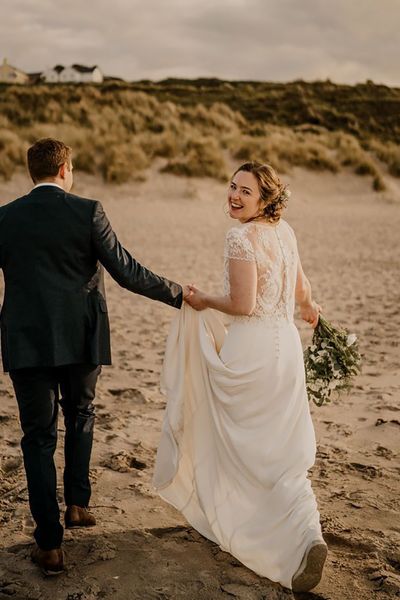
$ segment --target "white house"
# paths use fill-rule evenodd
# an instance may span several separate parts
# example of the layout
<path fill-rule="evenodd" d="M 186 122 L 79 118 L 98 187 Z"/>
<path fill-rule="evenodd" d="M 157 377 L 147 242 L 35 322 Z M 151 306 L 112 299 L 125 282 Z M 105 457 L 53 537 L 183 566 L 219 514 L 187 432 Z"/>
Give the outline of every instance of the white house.
<path fill-rule="evenodd" d="M 0 66 L 0 82 L 13 83 L 19 83 L 23 84 L 28 83 L 29 77 L 26 73 L 15 67 L 9 64 L 6 58 L 4 58 L 3 62 Z"/>
<path fill-rule="evenodd" d="M 61 65 L 59 65 L 42 73 L 42 79 L 48 83 L 65 83 L 69 82 L 78 83 L 102 83 L 104 79 L 102 71 L 96 66 L 91 67 L 75 64 L 66 68 Z"/>
<path fill-rule="evenodd" d="M 60 65 L 56 65 L 53 69 L 48 69 L 41 74 L 41 79 L 48 83 L 58 83 L 59 81 L 59 77 L 60 73 L 64 70 L 64 66 Z"/>

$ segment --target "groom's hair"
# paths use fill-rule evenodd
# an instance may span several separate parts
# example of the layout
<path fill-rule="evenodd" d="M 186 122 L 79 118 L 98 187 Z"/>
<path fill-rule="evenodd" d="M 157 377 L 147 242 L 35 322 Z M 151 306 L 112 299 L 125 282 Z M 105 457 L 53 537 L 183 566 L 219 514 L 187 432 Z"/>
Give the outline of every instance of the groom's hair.
<path fill-rule="evenodd" d="M 34 183 L 47 178 L 56 176 L 61 165 L 71 160 L 71 148 L 62 142 L 52 138 L 45 138 L 37 141 L 28 149 L 27 156 L 28 167 L 30 175 Z"/>

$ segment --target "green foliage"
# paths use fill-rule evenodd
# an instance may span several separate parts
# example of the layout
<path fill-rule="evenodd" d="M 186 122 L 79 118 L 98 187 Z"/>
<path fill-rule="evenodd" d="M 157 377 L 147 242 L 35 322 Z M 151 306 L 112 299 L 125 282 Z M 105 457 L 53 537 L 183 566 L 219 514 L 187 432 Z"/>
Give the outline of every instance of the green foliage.
<path fill-rule="evenodd" d="M 351 388 L 353 377 L 361 372 L 361 356 L 359 352 L 357 337 L 344 329 L 335 327 L 320 315 L 318 324 L 314 331 L 312 343 L 304 352 L 304 357 L 307 387 L 308 397 L 318 406 L 330 402 L 333 393 L 340 394 L 341 391 L 347 391 Z"/>

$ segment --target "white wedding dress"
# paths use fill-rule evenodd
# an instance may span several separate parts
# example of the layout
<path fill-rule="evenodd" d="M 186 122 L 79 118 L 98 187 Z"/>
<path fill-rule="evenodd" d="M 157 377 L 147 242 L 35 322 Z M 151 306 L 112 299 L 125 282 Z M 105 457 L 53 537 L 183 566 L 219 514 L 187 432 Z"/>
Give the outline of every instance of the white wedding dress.
<path fill-rule="evenodd" d="M 197 312 L 185 304 L 173 322 L 167 343 L 162 384 L 168 400 L 154 476 L 154 484 L 160 495 L 180 511 L 195 529 L 257 573 L 289 588 L 309 543 L 322 538 L 317 505 L 307 474 L 315 459 L 315 436 L 306 393 L 302 348 L 298 332 L 293 320 L 298 256 L 295 235 L 287 222 L 281 220 L 277 226 L 252 222 L 234 227 L 227 233 L 225 245 L 225 293 L 229 293 L 229 260 L 251 261 L 256 263 L 258 282 L 256 308 L 250 317 L 231 317 L 226 325 L 226 315 L 212 310 Z"/>

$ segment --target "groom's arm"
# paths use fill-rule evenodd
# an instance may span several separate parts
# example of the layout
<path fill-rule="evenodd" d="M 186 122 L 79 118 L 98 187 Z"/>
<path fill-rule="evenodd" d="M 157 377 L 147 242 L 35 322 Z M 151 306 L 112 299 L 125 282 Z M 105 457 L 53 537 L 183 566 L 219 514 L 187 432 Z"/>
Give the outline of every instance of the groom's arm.
<path fill-rule="evenodd" d="M 2 248 L 3 244 L 2 242 L 3 236 L 3 222 L 5 218 L 6 208 L 7 207 L 4 206 L 0 207 L 0 269 L 4 268 L 3 267 L 3 255 L 2 257 L 3 252 Z M 0 307 L 1 309 L 1 304 Z"/>
<path fill-rule="evenodd" d="M 183 290 L 179 284 L 157 275 L 140 264 L 122 247 L 115 234 L 100 202 L 95 201 L 92 219 L 92 243 L 97 257 L 101 263 L 119 285 L 133 292 L 168 304 L 177 308 L 181 307 L 183 299 Z"/>

